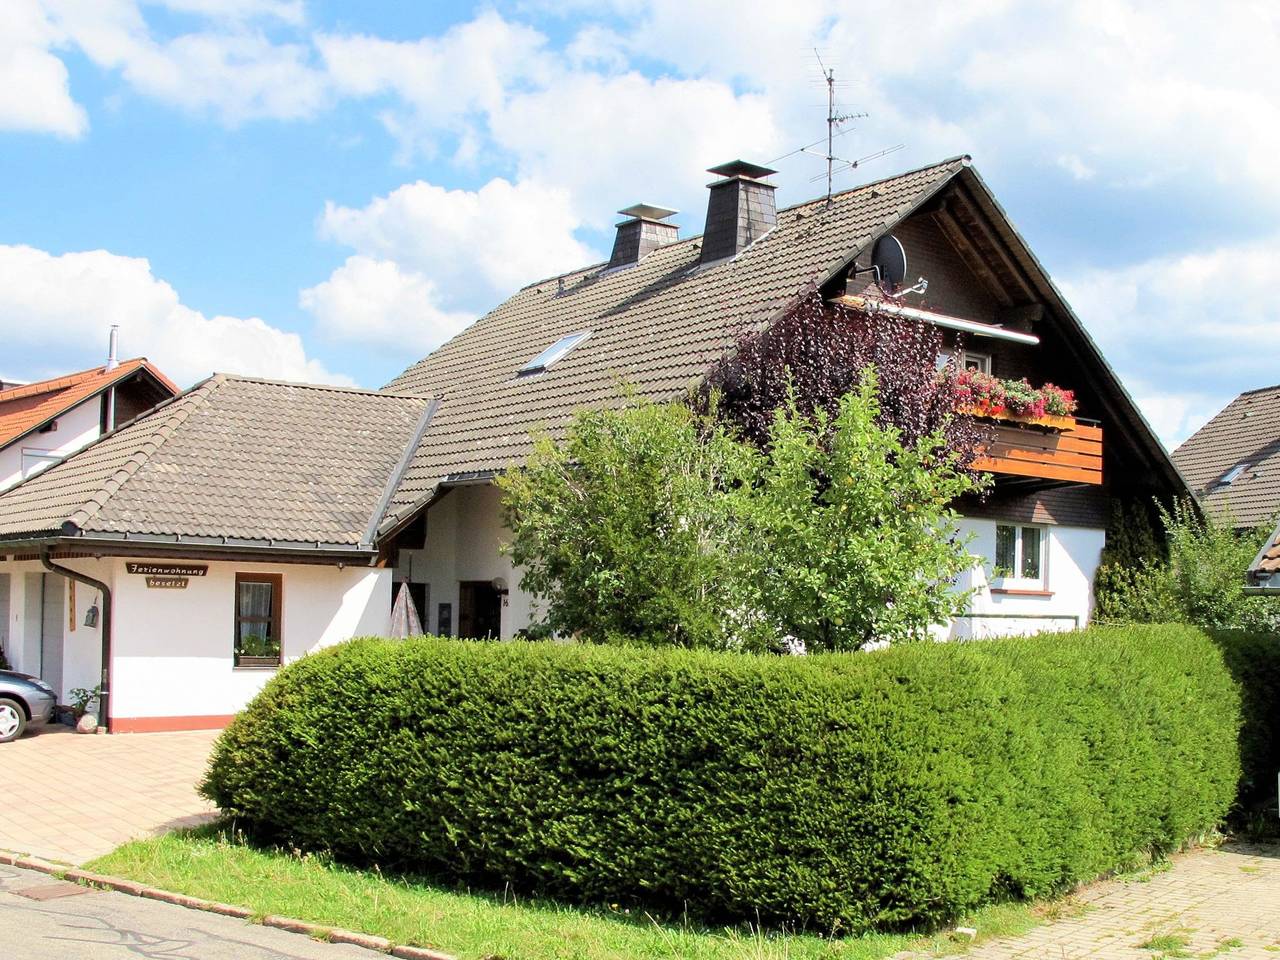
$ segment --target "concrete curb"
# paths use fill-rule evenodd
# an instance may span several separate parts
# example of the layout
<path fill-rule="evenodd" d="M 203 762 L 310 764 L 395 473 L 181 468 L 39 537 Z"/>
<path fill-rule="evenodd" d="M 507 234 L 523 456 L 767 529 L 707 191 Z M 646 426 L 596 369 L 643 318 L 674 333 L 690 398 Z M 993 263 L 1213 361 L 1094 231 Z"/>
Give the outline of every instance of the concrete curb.
<path fill-rule="evenodd" d="M 210 901 L 151 887 L 121 878 L 99 874 L 36 857 L 23 855 L 0 850 L 0 864 L 25 869 L 130 895 L 159 901 L 190 909 L 213 913 L 253 922 L 254 912 L 244 907 Z M 329 942 L 355 945 L 372 951 L 385 953 L 400 960 L 457 960 L 452 955 L 426 948 L 395 944 L 381 937 L 274 915 L 266 915 L 259 920 L 263 925 Z"/>

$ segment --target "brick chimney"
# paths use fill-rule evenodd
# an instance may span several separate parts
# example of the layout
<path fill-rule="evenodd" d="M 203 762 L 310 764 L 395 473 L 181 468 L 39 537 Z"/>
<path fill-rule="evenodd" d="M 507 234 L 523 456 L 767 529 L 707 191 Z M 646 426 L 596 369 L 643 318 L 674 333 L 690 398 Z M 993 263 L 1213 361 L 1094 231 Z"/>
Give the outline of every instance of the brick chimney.
<path fill-rule="evenodd" d="M 707 171 L 721 178 L 708 185 L 710 192 L 700 261 L 705 264 L 735 256 L 776 225 L 775 185 L 763 182 L 765 178 L 774 174 L 776 170 L 739 160 L 712 167 Z"/>
<path fill-rule="evenodd" d="M 617 211 L 627 219 L 617 225 L 617 232 L 609 264 L 610 268 L 635 264 L 657 247 L 678 240 L 678 226 L 664 221 L 679 211 L 644 203 L 639 203 Z"/>

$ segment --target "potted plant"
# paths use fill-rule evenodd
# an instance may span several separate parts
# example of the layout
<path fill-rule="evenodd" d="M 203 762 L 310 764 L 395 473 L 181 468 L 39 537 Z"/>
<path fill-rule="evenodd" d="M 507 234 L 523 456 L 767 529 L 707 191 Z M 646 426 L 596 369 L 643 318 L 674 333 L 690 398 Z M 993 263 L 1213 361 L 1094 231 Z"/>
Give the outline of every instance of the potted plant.
<path fill-rule="evenodd" d="M 71 706 L 76 732 L 89 734 L 96 732 L 98 726 L 96 716 L 90 710 L 90 705 L 96 705 L 101 695 L 101 684 L 91 689 L 85 688 L 74 688 L 69 691 Z"/>
<path fill-rule="evenodd" d="M 255 634 L 250 634 L 241 638 L 236 658 L 236 665 L 243 667 L 277 667 L 280 663 L 280 649 L 278 640 L 267 635 Z"/>

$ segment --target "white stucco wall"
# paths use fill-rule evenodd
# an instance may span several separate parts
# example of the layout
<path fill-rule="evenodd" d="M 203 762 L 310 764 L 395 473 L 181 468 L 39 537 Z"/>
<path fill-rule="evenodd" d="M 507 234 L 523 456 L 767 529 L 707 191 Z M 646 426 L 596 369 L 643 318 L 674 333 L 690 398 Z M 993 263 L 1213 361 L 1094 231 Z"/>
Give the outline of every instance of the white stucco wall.
<path fill-rule="evenodd" d="M 1025 634 L 1054 630 L 1070 630 L 1088 623 L 1092 614 L 1092 584 L 1105 542 L 1105 532 L 1101 529 L 1049 525 L 1042 527 L 1047 535 L 1044 588 L 1046 596 L 1012 595 L 993 592 L 988 574 L 995 551 L 997 520 L 964 518 L 961 524 L 961 535 L 972 535 L 969 551 L 982 560 L 963 577 L 958 585 L 960 589 L 976 588 L 970 602 L 971 617 L 957 619 L 946 634 L 955 639 Z"/>
<path fill-rule="evenodd" d="M 164 717 L 221 716 L 238 712 L 276 671 L 234 667 L 233 650 L 236 572 L 276 573 L 282 576 L 282 655 L 286 663 L 311 652 L 356 636 L 386 634 L 389 628 L 391 575 L 388 569 L 280 564 L 209 562 L 207 576 L 190 578 L 186 590 L 147 589 L 145 577 L 126 573 L 123 560 L 115 560 L 112 716 L 141 718 Z"/>
<path fill-rule="evenodd" d="M 8 489 L 22 479 L 22 451 L 38 451 L 64 457 L 84 447 L 100 435 L 101 401 L 99 396 L 84 401 L 57 419 L 57 430 L 47 433 L 32 433 L 0 450 L 0 490 Z"/>
<path fill-rule="evenodd" d="M 41 577 L 44 576 L 45 603 L 58 610 L 62 660 L 60 680 L 56 685 L 60 703 L 69 703 L 69 691 L 78 687 L 91 689 L 99 683 L 101 655 L 101 627 L 87 627 L 84 622 L 89 608 L 96 603 L 101 610 L 100 592 L 79 583 L 75 584 L 75 617 L 69 615 L 70 581 L 58 575 L 47 573 L 38 561 L 0 561 L 0 574 L 8 574 L 7 636 L 6 651 L 15 670 L 52 679 L 42 667 Z M 111 562 L 80 558 L 58 563 L 110 584 L 112 569 Z"/>
<path fill-rule="evenodd" d="M 107 583 L 114 593 L 112 718 L 225 717 L 242 709 L 276 671 L 234 667 L 233 656 L 236 572 L 263 572 L 281 575 L 283 656 L 287 663 L 309 652 L 359 635 L 385 635 L 389 630 L 391 570 L 386 569 L 290 564 L 208 562 L 208 576 L 190 578 L 185 590 L 147 589 L 145 576 L 128 574 L 123 558 L 65 560 L 58 562 Z M 39 562 L 0 562 L 0 573 L 9 573 L 8 649 L 17 669 L 38 675 L 39 620 L 23 614 L 38 610 Z M 60 702 L 67 703 L 69 690 L 98 684 L 101 644 L 101 629 L 83 626 L 88 607 L 101 601 L 97 591 L 77 583 L 75 631 L 65 622 Z M 50 576 L 46 587 L 68 591 L 66 579 Z M 192 562 L 177 558 L 152 558 L 157 562 Z"/>
<path fill-rule="evenodd" d="M 456 487 L 428 510 L 425 546 L 421 550 L 402 549 L 395 577 L 397 581 L 408 580 L 430 584 L 430 609 L 422 626 L 429 633 L 439 632 L 438 612 L 440 602 L 452 605 L 452 632 L 457 635 L 459 612 L 459 584 L 463 581 L 491 581 L 495 578 L 505 579 L 509 590 L 501 610 L 501 638 L 508 639 L 532 621 L 532 598 L 519 587 L 520 573 L 500 548 L 511 538 L 501 521 L 501 493 L 494 485 Z"/>

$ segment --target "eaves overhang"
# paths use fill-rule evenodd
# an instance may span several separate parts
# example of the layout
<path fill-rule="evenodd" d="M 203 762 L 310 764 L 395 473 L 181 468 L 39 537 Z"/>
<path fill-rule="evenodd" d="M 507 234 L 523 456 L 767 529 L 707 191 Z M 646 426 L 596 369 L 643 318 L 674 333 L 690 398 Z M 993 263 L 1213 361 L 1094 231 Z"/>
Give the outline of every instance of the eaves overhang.
<path fill-rule="evenodd" d="M 103 556 L 174 556 L 219 559 L 250 559 L 260 562 L 282 562 L 357 565 L 372 565 L 379 556 L 376 548 L 366 545 L 339 544 L 320 541 L 268 540 L 228 537 L 176 535 L 120 534 L 94 532 L 82 534 L 46 533 L 0 539 L 0 554 L 24 554 L 44 550 Z"/>

